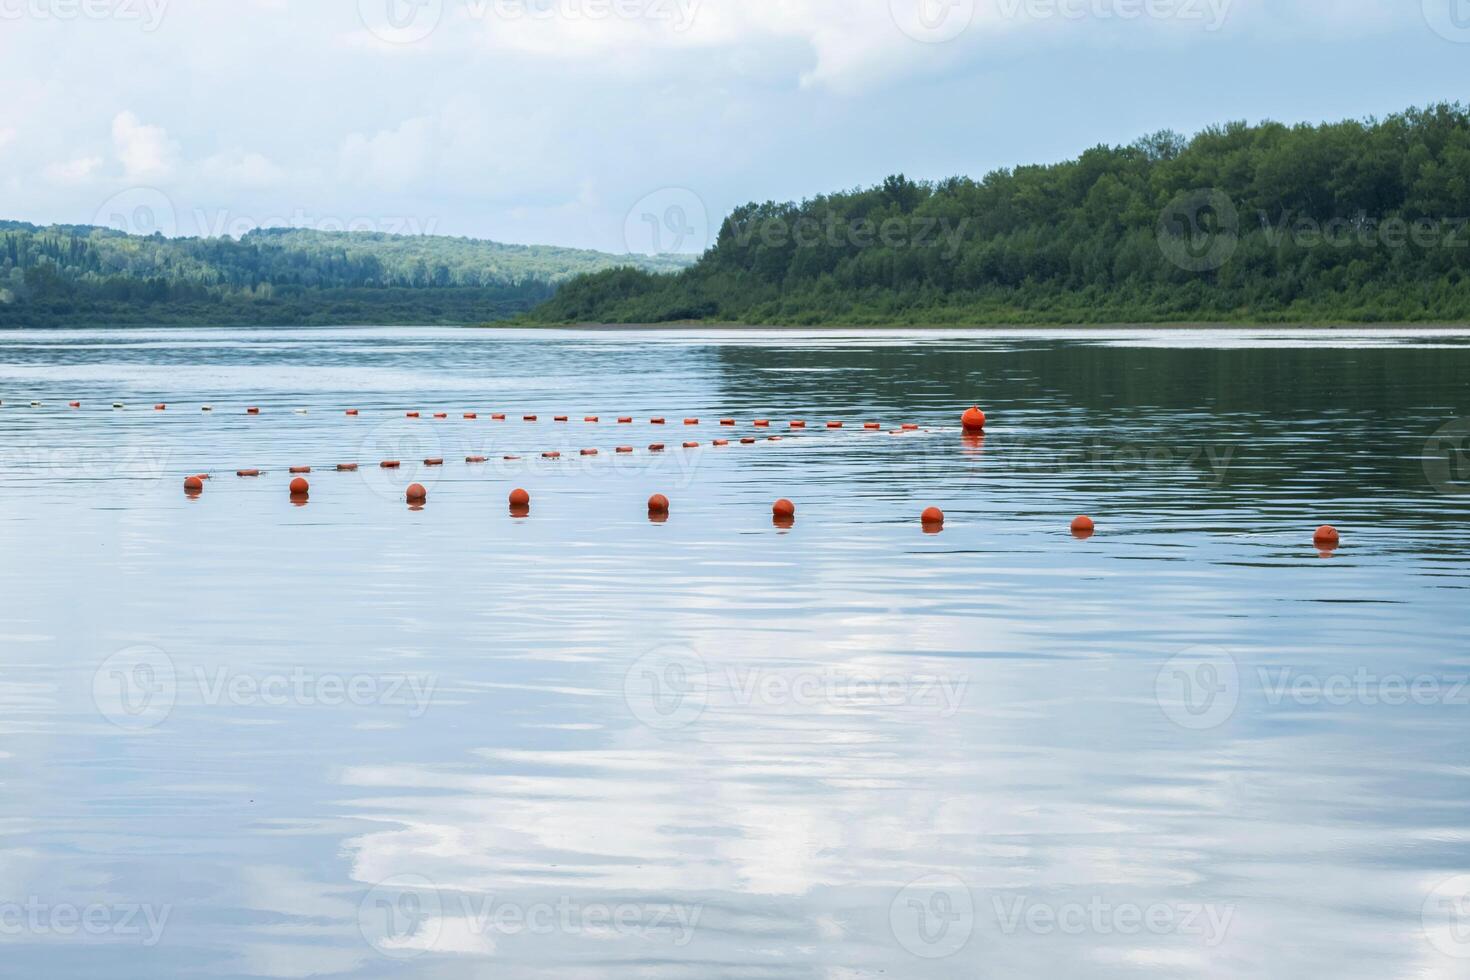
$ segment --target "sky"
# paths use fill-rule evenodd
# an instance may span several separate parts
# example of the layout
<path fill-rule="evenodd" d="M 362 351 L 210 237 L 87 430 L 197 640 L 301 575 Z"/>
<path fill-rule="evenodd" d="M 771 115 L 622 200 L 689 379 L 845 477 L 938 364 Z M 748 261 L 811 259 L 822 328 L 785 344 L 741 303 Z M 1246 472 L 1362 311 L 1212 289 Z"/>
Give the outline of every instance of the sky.
<path fill-rule="evenodd" d="M 171 235 L 236 235 L 263 224 L 456 235 L 627 252 L 702 251 L 724 215 L 744 201 L 789 200 L 878 182 L 893 172 L 927 180 L 1070 158 L 1098 143 L 1120 144 L 1165 127 L 1187 134 L 1228 120 L 1308 122 L 1386 114 L 1416 105 L 1466 99 L 1470 73 L 1470 0 L 329 0 L 0 0 L 0 217 L 42 223 L 89 223 Z"/>

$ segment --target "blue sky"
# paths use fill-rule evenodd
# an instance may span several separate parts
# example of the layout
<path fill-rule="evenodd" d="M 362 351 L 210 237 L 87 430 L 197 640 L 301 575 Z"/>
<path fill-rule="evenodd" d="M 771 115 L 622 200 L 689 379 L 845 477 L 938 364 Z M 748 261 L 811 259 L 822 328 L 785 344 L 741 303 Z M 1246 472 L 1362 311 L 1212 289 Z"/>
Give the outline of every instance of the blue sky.
<path fill-rule="evenodd" d="M 40 222 L 93 222 L 175 234 L 237 234 L 260 223 L 418 231 L 626 251 L 699 250 L 728 209 L 747 200 L 789 199 L 878 181 L 891 172 L 929 179 L 1067 158 L 1096 143 L 1121 143 L 1162 127 L 1187 132 L 1227 119 L 1309 121 L 1381 114 L 1434 101 L 1465 99 L 1470 78 L 1470 0 L 560 0 L 0 0 L 0 216 Z"/>

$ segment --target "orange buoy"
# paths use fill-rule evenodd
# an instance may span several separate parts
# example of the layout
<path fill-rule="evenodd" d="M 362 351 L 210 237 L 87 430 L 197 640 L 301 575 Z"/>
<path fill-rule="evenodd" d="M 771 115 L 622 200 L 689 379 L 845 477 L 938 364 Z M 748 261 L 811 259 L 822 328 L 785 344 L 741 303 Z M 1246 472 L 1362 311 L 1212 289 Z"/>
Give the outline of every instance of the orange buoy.
<path fill-rule="evenodd" d="M 406 491 L 406 500 L 410 503 L 421 503 L 425 501 L 427 496 L 427 490 L 422 484 L 414 483 L 409 486 Z"/>
<path fill-rule="evenodd" d="M 665 424 L 665 419 L 661 417 L 650 418 L 650 424 L 659 425 Z"/>
<path fill-rule="evenodd" d="M 184 478 L 183 484 L 185 491 L 197 492 L 203 490 L 203 480 L 197 475 Z"/>
<path fill-rule="evenodd" d="M 618 418 L 618 424 L 631 424 L 633 421 L 632 417 L 623 416 Z"/>
<path fill-rule="evenodd" d="M 463 418 L 467 420 L 476 420 L 478 417 L 477 413 L 473 412 L 463 412 Z"/>
<path fill-rule="evenodd" d="M 523 422 L 534 422 L 538 421 L 538 417 L 535 415 L 527 415 L 523 416 Z"/>
<path fill-rule="evenodd" d="M 354 417 L 359 415 L 359 411 L 355 409 L 350 409 L 345 411 L 346 416 Z"/>
<path fill-rule="evenodd" d="M 620 446 L 616 448 L 616 452 L 620 454 L 630 454 L 634 452 L 633 446 Z"/>
<path fill-rule="evenodd" d="M 595 423 L 599 422 L 599 417 L 594 415 L 592 416 L 584 416 L 584 423 Z"/>
<path fill-rule="evenodd" d="M 769 436 L 766 441 L 782 441 L 783 437 L 779 436 Z"/>
<path fill-rule="evenodd" d="M 901 431 L 916 431 L 919 429 L 919 425 L 906 423 L 901 426 Z"/>
<path fill-rule="evenodd" d="M 684 418 L 684 425 L 699 425 L 701 421 L 697 418 Z"/>
<path fill-rule="evenodd" d="M 581 450 L 581 455 L 585 457 L 586 456 L 594 456 L 599 455 L 599 451 L 594 448 L 589 449 L 585 449 Z"/>
<path fill-rule="evenodd" d="M 757 440 L 753 437 L 743 437 L 739 440 L 741 444 L 746 445 L 754 444 Z"/>
<path fill-rule="evenodd" d="M 166 405 L 162 403 L 158 403 L 160 404 L 155 404 L 154 409 L 156 411 L 162 411 L 166 410 Z"/>
<path fill-rule="evenodd" d="M 668 499 L 664 494 L 655 493 L 648 499 L 648 509 L 650 513 L 661 514 L 667 514 L 671 506 Z"/>
<path fill-rule="evenodd" d="M 804 429 L 806 426 L 806 422 L 801 420 L 794 420 L 789 423 L 789 427 L 792 429 Z"/>
<path fill-rule="evenodd" d="M 829 429 L 840 429 L 844 427 L 844 423 L 841 421 L 830 421 L 825 425 Z"/>
<path fill-rule="evenodd" d="M 468 464 L 482 464 L 487 462 L 488 458 L 484 456 L 467 456 L 464 461 Z"/>
<path fill-rule="evenodd" d="M 1071 531 L 1076 535 L 1090 536 L 1095 531 L 1095 525 L 1093 520 L 1089 516 L 1077 516 L 1071 523 Z"/>
<path fill-rule="evenodd" d="M 246 411 L 247 414 L 256 415 L 260 414 L 260 409 L 257 407 L 248 407 Z"/>
<path fill-rule="evenodd" d="M 869 422 L 864 424 L 864 428 L 867 430 L 877 430 L 881 429 L 881 424 L 877 422 Z"/>
<path fill-rule="evenodd" d="M 506 420 L 506 415 L 502 413 L 492 413 L 492 420 L 501 421 Z"/>
<path fill-rule="evenodd" d="M 696 441 L 687 441 L 683 443 L 683 448 L 690 449 L 699 447 L 700 443 Z"/>
<path fill-rule="evenodd" d="M 420 418 L 420 413 L 416 411 L 410 411 L 406 413 L 406 417 L 414 419 Z"/>
<path fill-rule="evenodd" d="M 81 406 L 80 401 L 72 401 L 68 403 L 68 407 L 73 408 L 80 408 Z"/>
<path fill-rule="evenodd" d="M 258 477 L 261 472 L 257 469 L 241 469 L 237 471 L 237 477 Z"/>
<path fill-rule="evenodd" d="M 311 472 L 311 466 L 295 466 L 289 468 L 289 473 L 294 474 L 305 474 Z"/>
<path fill-rule="evenodd" d="M 561 454 L 557 451 L 548 451 L 542 453 L 542 457 L 548 459 L 559 459 Z"/>
<path fill-rule="evenodd" d="M 945 516 L 943 512 L 940 508 L 931 506 L 923 511 L 921 517 L 921 522 L 927 526 L 942 526 L 945 520 Z"/>
<path fill-rule="evenodd" d="M 1331 525 L 1323 525 L 1317 529 L 1314 535 L 1313 542 L 1319 546 L 1329 545 L 1334 546 L 1340 543 L 1340 534 L 1338 530 Z"/>
<path fill-rule="evenodd" d="M 770 426 L 770 421 L 766 419 L 758 419 L 753 422 L 754 427 L 760 427 L 764 428 Z"/>
<path fill-rule="evenodd" d="M 963 412 L 962 422 L 963 429 L 970 432 L 977 432 L 984 429 L 986 422 L 986 415 L 977 405 Z"/>
<path fill-rule="evenodd" d="M 337 464 L 336 469 L 339 472 L 357 472 L 359 467 L 357 463 L 343 463 Z"/>
<path fill-rule="evenodd" d="M 289 490 L 291 497 L 306 497 L 309 493 L 309 484 L 307 480 L 301 477 L 297 477 L 290 482 Z"/>
<path fill-rule="evenodd" d="M 511 507 L 529 507 L 531 498 L 528 492 L 524 489 L 516 488 L 509 495 L 509 503 Z"/>
<path fill-rule="evenodd" d="M 521 457 L 517 455 L 506 455 L 502 458 L 507 461 L 515 461 L 520 459 Z"/>
<path fill-rule="evenodd" d="M 380 463 L 380 467 L 384 469 L 395 469 L 400 467 L 400 462 L 395 460 L 385 460 Z"/>
<path fill-rule="evenodd" d="M 446 414 L 448 413 L 441 412 L 433 414 L 435 419 L 447 419 L 448 415 Z"/>
<path fill-rule="evenodd" d="M 734 426 L 736 423 L 735 419 L 731 418 L 724 418 L 726 419 L 721 419 L 719 424 L 722 426 Z"/>
<path fill-rule="evenodd" d="M 563 415 L 559 415 L 554 417 L 554 422 L 564 423 L 569 421 L 568 416 Z"/>
<path fill-rule="evenodd" d="M 649 446 L 649 450 L 653 452 L 662 452 L 665 448 L 664 444 L 660 443 L 656 443 Z"/>
<path fill-rule="evenodd" d="M 442 466 L 444 462 L 443 458 L 427 458 L 423 461 L 425 466 L 434 467 Z"/>
<path fill-rule="evenodd" d="M 712 443 L 713 446 L 718 447 L 725 447 L 729 445 L 729 440 L 723 439 L 715 439 Z"/>
<path fill-rule="evenodd" d="M 783 498 L 776 501 L 773 506 L 773 516 L 780 518 L 794 518 L 796 509 L 794 503 L 788 499 Z"/>

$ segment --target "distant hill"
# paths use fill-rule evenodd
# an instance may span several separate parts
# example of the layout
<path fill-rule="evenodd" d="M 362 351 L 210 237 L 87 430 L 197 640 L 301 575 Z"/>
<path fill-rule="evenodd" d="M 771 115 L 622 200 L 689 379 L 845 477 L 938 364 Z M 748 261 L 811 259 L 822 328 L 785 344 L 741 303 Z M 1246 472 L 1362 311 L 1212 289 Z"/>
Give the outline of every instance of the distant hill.
<path fill-rule="evenodd" d="M 245 323 L 278 324 L 409 323 L 471 323 L 511 316 L 551 297 L 557 285 L 578 274 L 627 267 L 656 272 L 677 271 L 692 261 L 684 256 L 625 256 L 559 247 L 511 245 L 465 238 L 285 229 L 254 230 L 240 239 L 142 237 L 93 226 L 49 226 L 0 221 L 0 326 L 42 326 L 76 324 Z"/>
<path fill-rule="evenodd" d="M 575 278 L 523 320 L 534 323 L 708 321 L 784 324 L 999 323 L 1215 321 L 1470 321 L 1470 117 L 1462 106 L 1443 104 L 1374 120 L 1293 126 L 1237 122 L 1208 129 L 1189 139 L 1164 131 L 1126 146 L 1098 146 L 1067 162 L 995 171 L 978 180 L 957 177 L 930 184 L 893 176 L 879 186 L 836 193 L 797 203 L 752 203 L 736 209 L 724 223 L 715 246 L 689 269 L 672 275 L 636 269 L 605 270 Z"/>

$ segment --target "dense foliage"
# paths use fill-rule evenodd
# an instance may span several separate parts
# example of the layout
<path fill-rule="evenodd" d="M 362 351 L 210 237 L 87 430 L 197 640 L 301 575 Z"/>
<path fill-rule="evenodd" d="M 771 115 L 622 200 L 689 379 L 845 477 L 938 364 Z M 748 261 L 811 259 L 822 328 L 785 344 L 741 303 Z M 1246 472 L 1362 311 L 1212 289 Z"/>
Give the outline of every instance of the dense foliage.
<path fill-rule="evenodd" d="M 658 322 L 684 319 L 799 324 L 1189 321 L 1445 321 L 1470 319 L 1470 120 L 1462 105 L 1440 105 L 1373 120 L 1297 126 L 1233 123 L 1201 132 L 1190 141 L 1166 131 L 1120 147 L 1097 146 L 1071 161 L 924 184 L 893 176 L 878 187 L 822 196 L 796 204 L 748 204 L 729 215 L 713 247 L 691 269 L 672 275 L 625 268 L 574 278 L 526 319 L 536 322 Z"/>
<path fill-rule="evenodd" d="M 460 238 L 286 229 L 258 230 L 237 239 L 141 237 L 93 226 L 40 226 L 0 221 L 0 326 L 43 326 L 68 324 L 191 323 L 336 324 L 347 323 L 473 323 L 521 312 L 552 295 L 557 284 L 576 274 L 634 263 L 644 268 L 671 270 L 686 264 L 677 257 L 614 256 L 598 252 L 540 246 L 517 246 Z"/>

